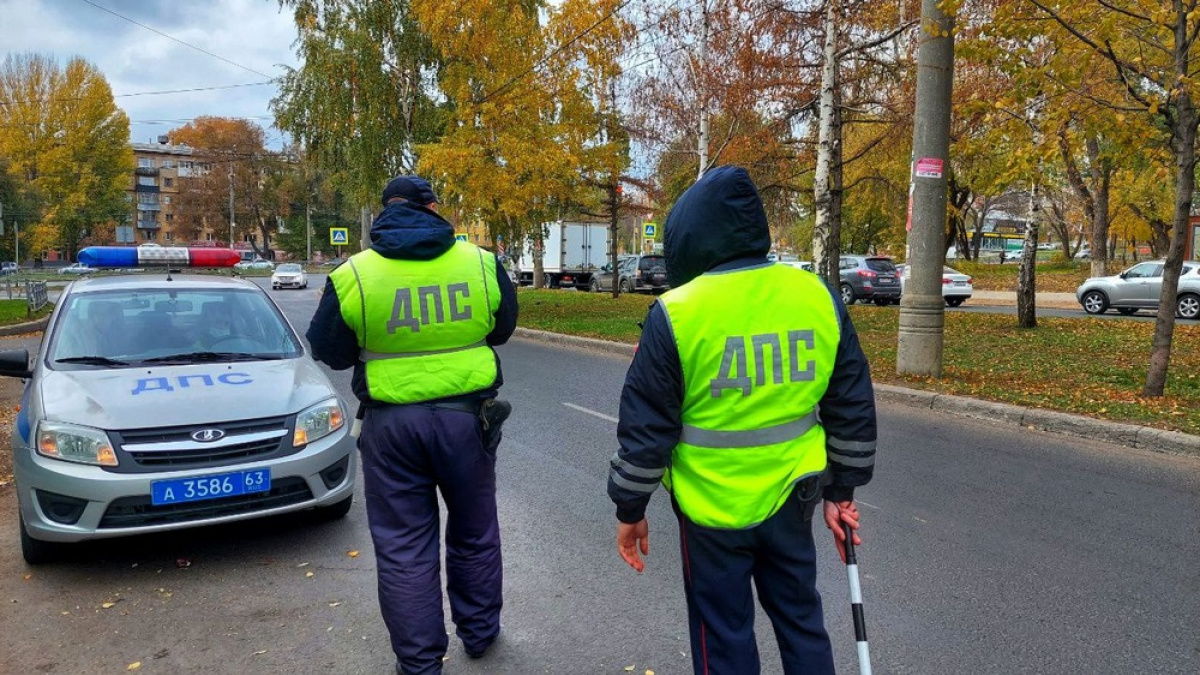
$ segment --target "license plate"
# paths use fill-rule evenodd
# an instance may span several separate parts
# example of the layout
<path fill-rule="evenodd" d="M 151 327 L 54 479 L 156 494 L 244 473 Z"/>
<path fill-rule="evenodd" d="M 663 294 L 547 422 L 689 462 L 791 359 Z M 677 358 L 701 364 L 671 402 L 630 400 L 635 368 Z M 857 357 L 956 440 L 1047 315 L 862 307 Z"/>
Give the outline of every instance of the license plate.
<path fill-rule="evenodd" d="M 894 279 L 890 278 L 879 278 L 878 281 L 879 284 L 890 284 L 894 283 Z"/>
<path fill-rule="evenodd" d="M 259 492 L 270 491 L 270 468 L 259 469 L 196 477 L 151 482 L 152 505 L 163 505 L 222 498 Z"/>
<path fill-rule="evenodd" d="M 967 284 L 966 282 L 962 281 L 955 281 L 954 284 L 956 286 L 966 286 Z"/>

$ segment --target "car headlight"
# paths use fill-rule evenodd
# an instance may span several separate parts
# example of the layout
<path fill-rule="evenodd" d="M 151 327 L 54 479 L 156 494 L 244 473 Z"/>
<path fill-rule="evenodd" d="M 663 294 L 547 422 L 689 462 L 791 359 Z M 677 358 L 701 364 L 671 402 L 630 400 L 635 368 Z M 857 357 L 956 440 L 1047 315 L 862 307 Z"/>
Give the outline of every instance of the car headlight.
<path fill-rule="evenodd" d="M 305 410 L 298 415 L 293 438 L 293 447 L 300 447 L 324 437 L 339 429 L 344 425 L 345 415 L 336 399 L 330 399 Z"/>
<path fill-rule="evenodd" d="M 103 466 L 116 466 L 118 462 L 116 454 L 106 434 L 102 430 L 68 424 L 42 421 L 38 426 L 37 441 L 37 451 L 41 455 L 66 461 Z"/>

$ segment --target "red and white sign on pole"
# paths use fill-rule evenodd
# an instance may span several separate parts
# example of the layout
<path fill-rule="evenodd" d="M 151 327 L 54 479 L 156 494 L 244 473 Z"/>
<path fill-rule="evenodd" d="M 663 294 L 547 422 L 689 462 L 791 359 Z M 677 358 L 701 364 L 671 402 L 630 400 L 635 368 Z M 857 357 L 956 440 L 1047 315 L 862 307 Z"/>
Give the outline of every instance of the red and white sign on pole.
<path fill-rule="evenodd" d="M 926 157 L 917 159 L 915 164 L 913 173 L 916 178 L 931 178 L 938 179 L 943 176 L 944 161 L 939 158 Z"/>

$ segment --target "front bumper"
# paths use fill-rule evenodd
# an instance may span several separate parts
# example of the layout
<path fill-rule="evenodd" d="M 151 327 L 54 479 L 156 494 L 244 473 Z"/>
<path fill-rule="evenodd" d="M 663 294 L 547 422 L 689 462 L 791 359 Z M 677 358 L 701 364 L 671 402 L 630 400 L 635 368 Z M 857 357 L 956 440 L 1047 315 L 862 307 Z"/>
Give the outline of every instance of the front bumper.
<path fill-rule="evenodd" d="M 303 281 L 299 279 L 289 279 L 285 280 L 281 279 L 272 279 L 272 286 L 275 288 L 303 288 Z"/>
<path fill-rule="evenodd" d="M 34 539 L 56 542 L 72 542 L 166 531 L 238 521 L 332 505 L 353 495 L 356 470 L 355 442 L 347 426 L 287 457 L 193 470 L 119 475 L 97 467 L 45 458 L 24 447 L 15 451 L 14 471 L 21 514 L 28 532 Z M 259 468 L 271 469 L 271 492 L 153 507 L 150 500 L 151 483 L 160 480 L 197 477 Z"/>

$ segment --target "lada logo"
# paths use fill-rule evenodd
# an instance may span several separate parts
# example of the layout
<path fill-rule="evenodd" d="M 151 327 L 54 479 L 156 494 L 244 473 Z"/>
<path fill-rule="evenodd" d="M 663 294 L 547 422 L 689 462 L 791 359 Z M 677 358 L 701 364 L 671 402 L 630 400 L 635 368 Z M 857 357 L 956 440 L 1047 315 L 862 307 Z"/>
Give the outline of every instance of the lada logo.
<path fill-rule="evenodd" d="M 204 429 L 196 431 L 191 434 L 191 438 L 196 441 L 203 443 L 217 441 L 225 436 L 225 432 L 219 429 Z"/>

